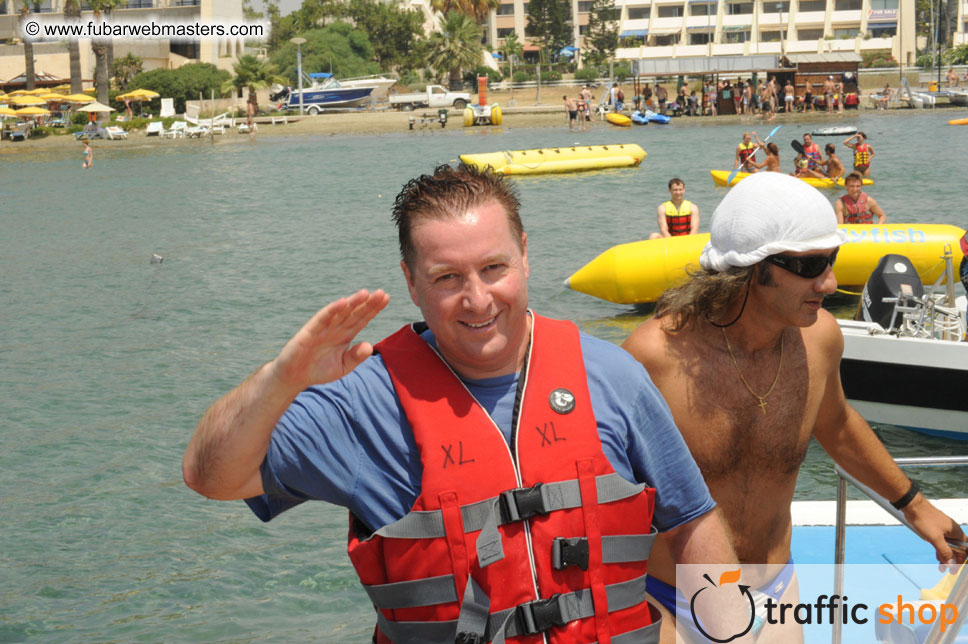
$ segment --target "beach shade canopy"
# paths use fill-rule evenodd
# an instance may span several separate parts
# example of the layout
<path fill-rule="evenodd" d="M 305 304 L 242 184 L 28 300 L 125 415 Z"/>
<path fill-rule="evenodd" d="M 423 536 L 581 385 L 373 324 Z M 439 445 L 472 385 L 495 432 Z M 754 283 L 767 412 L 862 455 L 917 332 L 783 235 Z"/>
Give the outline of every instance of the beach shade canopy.
<path fill-rule="evenodd" d="M 25 94 L 29 95 L 33 95 L 35 96 L 48 93 L 50 90 L 46 88 L 37 88 L 33 90 L 25 91 Z"/>
<path fill-rule="evenodd" d="M 35 96 L 18 96 L 11 100 L 11 103 L 20 106 L 42 105 L 46 103 L 45 100 Z"/>
<path fill-rule="evenodd" d="M 27 107 L 16 111 L 17 116 L 36 116 L 47 115 L 51 113 L 47 110 L 42 108 L 36 107 Z"/>
<path fill-rule="evenodd" d="M 71 84 L 66 83 L 50 88 L 50 91 L 56 92 L 67 91 L 71 91 Z"/>
<path fill-rule="evenodd" d="M 86 88 L 82 89 L 82 92 L 95 92 L 97 88 L 93 87 L 88 87 L 90 88 Z"/>
<path fill-rule="evenodd" d="M 27 94 L 27 90 L 14 90 L 7 95 L 12 96 L 22 96 Z"/>
<path fill-rule="evenodd" d="M 79 108 L 77 111 L 92 112 L 101 113 L 105 113 L 116 110 L 106 105 L 100 103 L 96 101 L 90 103 Z"/>
<path fill-rule="evenodd" d="M 47 102 L 64 102 L 68 100 L 66 96 L 55 92 L 52 92 L 37 96 Z"/>
<path fill-rule="evenodd" d="M 18 112 L 15 110 L 8 107 L 0 107 L 0 116 L 17 116 Z"/>
<path fill-rule="evenodd" d="M 117 95 L 116 99 L 124 100 L 139 101 L 149 100 L 160 97 L 160 94 L 151 90 L 145 89 L 137 89 L 123 94 Z"/>
<path fill-rule="evenodd" d="M 64 100 L 68 102 L 81 103 L 87 103 L 94 102 L 95 98 L 82 94 L 72 94 L 64 96 Z"/>

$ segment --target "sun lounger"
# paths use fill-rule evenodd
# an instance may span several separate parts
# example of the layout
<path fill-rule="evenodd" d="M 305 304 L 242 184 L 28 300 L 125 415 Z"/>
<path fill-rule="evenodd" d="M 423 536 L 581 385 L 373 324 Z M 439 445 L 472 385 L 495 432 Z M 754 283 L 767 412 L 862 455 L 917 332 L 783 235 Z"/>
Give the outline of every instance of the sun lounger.
<path fill-rule="evenodd" d="M 149 122 L 145 131 L 146 136 L 158 135 L 159 137 L 164 131 L 164 124 L 160 121 Z"/>
<path fill-rule="evenodd" d="M 171 117 L 175 116 L 175 112 L 173 102 L 173 98 L 161 98 L 160 118 L 164 118 Z"/>
<path fill-rule="evenodd" d="M 105 128 L 104 128 L 107 138 L 111 140 L 127 139 L 128 134 L 125 130 L 120 127 L 116 126 L 110 126 Z"/>
<path fill-rule="evenodd" d="M 287 117 L 284 115 L 281 116 L 272 116 L 271 121 L 272 125 L 280 124 L 288 124 Z"/>
<path fill-rule="evenodd" d="M 167 138 L 185 137 L 188 124 L 186 121 L 175 121 L 172 125 L 170 129 L 164 131 L 162 135 Z"/>
<path fill-rule="evenodd" d="M 30 136 L 31 126 L 30 122 L 18 124 L 10 133 L 10 139 L 13 141 L 23 141 Z"/>
<path fill-rule="evenodd" d="M 257 131 L 257 124 L 253 123 L 251 129 L 247 123 L 242 122 L 238 124 L 237 129 L 238 133 L 242 134 L 243 133 L 248 133 Z"/>

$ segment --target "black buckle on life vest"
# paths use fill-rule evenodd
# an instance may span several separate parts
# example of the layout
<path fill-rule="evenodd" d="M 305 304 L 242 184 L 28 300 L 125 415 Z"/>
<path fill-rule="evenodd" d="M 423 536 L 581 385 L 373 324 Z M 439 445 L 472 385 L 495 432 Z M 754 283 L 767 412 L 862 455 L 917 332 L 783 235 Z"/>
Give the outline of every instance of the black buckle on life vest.
<path fill-rule="evenodd" d="M 561 594 L 557 593 L 546 599 L 536 600 L 519 605 L 517 608 L 522 628 L 522 634 L 531 635 L 542 633 L 555 626 L 564 626 L 569 622 L 564 618 L 562 607 L 560 603 Z"/>
<path fill-rule="evenodd" d="M 486 644 L 483 636 L 477 633 L 463 631 L 458 633 L 455 640 L 455 644 Z"/>
<path fill-rule="evenodd" d="M 543 484 L 539 483 L 530 488 L 517 488 L 504 491 L 500 495 L 500 502 L 502 523 L 506 523 L 524 520 L 539 514 L 544 514 L 548 513 L 542 493 Z"/>
<path fill-rule="evenodd" d="M 589 550 L 588 541 L 586 537 L 568 538 L 558 537 L 553 540 L 552 547 L 552 558 L 553 568 L 557 570 L 562 570 L 569 566 L 577 566 L 583 570 L 588 570 L 589 562 Z"/>

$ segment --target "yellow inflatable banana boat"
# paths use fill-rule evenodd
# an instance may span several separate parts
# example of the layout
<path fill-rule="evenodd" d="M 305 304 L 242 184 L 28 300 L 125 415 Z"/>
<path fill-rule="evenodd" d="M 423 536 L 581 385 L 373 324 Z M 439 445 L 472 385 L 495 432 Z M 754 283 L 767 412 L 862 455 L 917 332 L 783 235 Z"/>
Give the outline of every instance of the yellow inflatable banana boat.
<path fill-rule="evenodd" d="M 950 125 L 968 125 L 968 118 L 962 118 L 960 119 L 953 119 L 946 122 Z"/>
<path fill-rule="evenodd" d="M 805 177 L 800 177 L 801 180 L 816 188 L 831 188 L 844 187 L 843 179 L 842 177 L 835 180 L 823 178 Z M 714 183 L 719 186 L 726 186 L 728 177 L 732 171 L 726 170 L 710 170 Z M 728 186 L 733 186 L 752 174 L 749 173 L 738 172 Z M 866 186 L 875 184 L 873 180 L 868 178 L 864 178 L 861 183 Z"/>
<path fill-rule="evenodd" d="M 636 144 L 613 144 L 611 145 L 581 146 L 460 155 L 460 162 L 483 169 L 490 168 L 492 172 L 507 175 L 518 175 L 573 172 L 602 169 L 638 166 L 646 156 L 644 149 Z"/>
<path fill-rule="evenodd" d="M 568 278 L 564 284 L 571 289 L 609 301 L 624 304 L 653 302 L 667 289 L 678 285 L 686 279 L 686 265 L 698 266 L 699 255 L 709 239 L 709 233 L 698 234 L 620 244 L 605 251 Z M 941 259 L 946 245 L 950 245 L 958 257 L 960 240 L 967 232 L 953 225 L 929 224 L 898 224 L 876 225 L 855 224 L 841 226 L 849 239 L 841 248 L 834 270 L 838 285 L 859 287 L 865 283 L 883 255 L 893 253 L 905 255 L 911 260 L 924 283 L 933 283 L 945 268 Z"/>
<path fill-rule="evenodd" d="M 606 114 L 606 120 L 610 123 L 622 127 L 631 127 L 632 122 L 631 118 L 618 113 L 610 112 Z"/>

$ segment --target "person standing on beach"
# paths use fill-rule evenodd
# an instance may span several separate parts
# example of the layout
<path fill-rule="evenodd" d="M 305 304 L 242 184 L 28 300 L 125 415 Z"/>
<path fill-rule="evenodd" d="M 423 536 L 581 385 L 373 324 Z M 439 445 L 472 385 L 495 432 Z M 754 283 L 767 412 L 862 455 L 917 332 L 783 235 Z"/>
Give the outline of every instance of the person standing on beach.
<path fill-rule="evenodd" d="M 843 144 L 853 150 L 854 157 L 853 162 L 853 170 L 866 177 L 870 177 L 870 165 L 875 155 L 873 147 L 868 144 L 866 135 L 862 130 L 844 140 Z"/>
<path fill-rule="evenodd" d="M 809 111 L 813 111 L 813 101 L 814 99 L 812 91 L 813 89 L 813 85 L 809 80 L 805 80 L 804 107 L 804 112 Z"/>
<path fill-rule="evenodd" d="M 709 114 L 712 116 L 717 116 L 717 90 L 715 84 L 708 82 L 706 88 L 706 93 L 709 109 Z"/>
<path fill-rule="evenodd" d="M 947 79 L 949 88 L 959 87 L 959 80 L 957 72 L 952 68 L 954 67 L 949 67 L 949 70 L 947 74 Z"/>
<path fill-rule="evenodd" d="M 833 76 L 831 75 L 825 80 L 823 89 L 826 111 L 828 114 L 833 112 L 833 101 L 834 87 Z"/>
<path fill-rule="evenodd" d="M 844 342 L 838 323 L 821 305 L 837 286 L 832 267 L 847 235 L 839 230 L 833 207 L 822 193 L 801 181 L 779 173 L 763 172 L 743 180 L 729 191 L 712 215 L 710 240 L 699 257 L 701 268 L 683 286 L 665 291 L 656 306 L 655 315 L 632 333 L 622 346 L 643 363 L 664 397 L 716 500 L 721 504 L 740 563 L 766 565 L 762 582 L 744 580 L 780 602 L 797 602 L 798 586 L 791 556 L 791 506 L 801 465 L 813 438 L 849 473 L 892 503 L 931 546 L 939 563 L 962 562 L 965 553 L 952 550 L 945 539 L 965 540 L 961 527 L 920 494 L 918 485 L 904 474 L 864 420 L 846 401 L 839 372 Z M 661 534 L 650 558 L 647 590 L 663 607 L 663 621 L 689 620 L 689 594 L 677 593 L 677 573 Z M 769 641 L 803 642 L 793 634 Z"/>
<path fill-rule="evenodd" d="M 677 177 L 671 179 L 668 184 L 670 200 L 666 201 L 658 206 L 657 217 L 659 232 L 650 234 L 650 239 L 657 239 L 667 237 L 697 234 L 699 230 L 700 218 L 699 207 L 684 198 L 685 194 L 684 181 Z"/>
<path fill-rule="evenodd" d="M 573 132 L 578 114 L 578 103 L 573 99 L 569 99 L 568 95 L 563 95 L 565 109 L 568 115 L 569 123 L 569 130 Z"/>
<path fill-rule="evenodd" d="M 82 164 L 82 169 L 88 169 L 92 167 L 93 163 L 93 151 L 87 139 L 82 140 L 83 146 L 83 152 L 84 160 Z"/>
<path fill-rule="evenodd" d="M 587 122 L 591 123 L 591 106 L 594 98 L 587 83 L 583 88 L 580 93 L 581 100 L 584 104 L 584 118 Z"/>
<path fill-rule="evenodd" d="M 655 95 L 658 106 L 658 112 L 664 115 L 668 98 L 667 90 L 660 84 L 656 82 L 655 91 Z"/>
<path fill-rule="evenodd" d="M 785 113 L 790 114 L 795 111 L 795 89 L 791 80 L 788 79 L 785 85 L 784 90 Z"/>
<path fill-rule="evenodd" d="M 841 78 L 838 78 L 834 84 L 834 99 L 837 105 L 838 113 L 843 115 L 844 109 L 844 85 Z"/>
<path fill-rule="evenodd" d="M 652 525 L 665 535 L 679 563 L 737 564 L 718 512 L 665 404 L 641 365 L 613 344 L 582 334 L 573 323 L 546 318 L 529 310 L 527 237 L 518 212 L 520 204 L 514 184 L 503 176 L 465 166 L 443 166 L 404 185 L 393 206 L 407 291 L 424 321 L 408 324 L 375 346 L 355 338 L 390 302 L 386 292 L 362 290 L 324 306 L 273 358 L 218 401 L 203 416 L 183 457 L 183 478 L 190 488 L 211 499 L 244 500 L 264 522 L 308 500 L 326 501 L 349 509 L 349 556 L 378 613 L 373 642 L 466 643 L 544 634 L 550 642 L 649 641 L 657 628 L 643 593 Z"/>
<path fill-rule="evenodd" d="M 885 224 L 887 220 L 886 215 L 875 199 L 863 191 L 863 178 L 858 172 L 852 172 L 845 178 L 844 183 L 847 193 L 838 198 L 834 205 L 838 224 L 873 224 L 875 215 L 877 218 L 876 224 Z"/>

